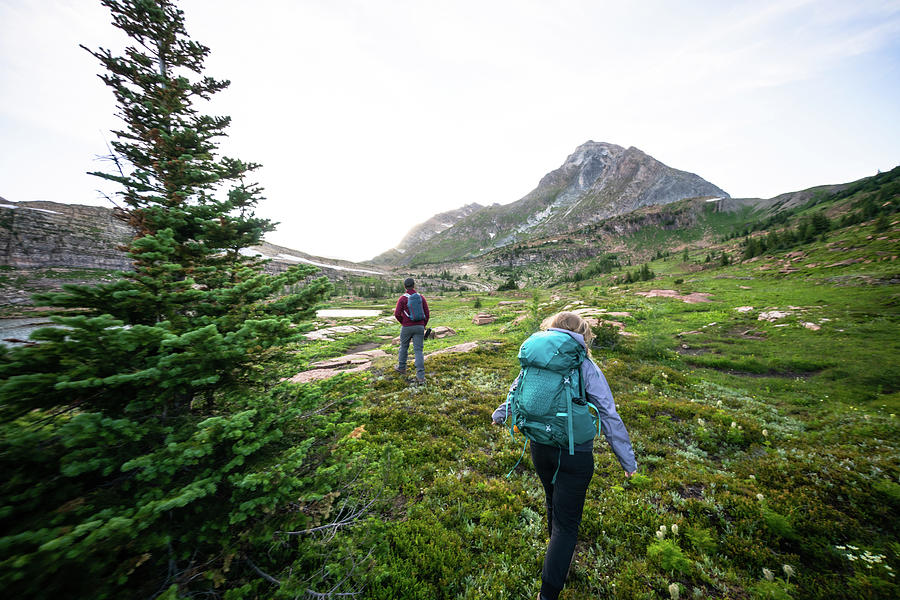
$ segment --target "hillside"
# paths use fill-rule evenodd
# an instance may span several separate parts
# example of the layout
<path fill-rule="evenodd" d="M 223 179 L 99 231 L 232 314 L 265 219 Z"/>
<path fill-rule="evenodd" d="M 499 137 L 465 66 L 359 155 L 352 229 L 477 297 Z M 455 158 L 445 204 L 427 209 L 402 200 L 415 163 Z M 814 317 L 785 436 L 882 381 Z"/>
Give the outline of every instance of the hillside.
<path fill-rule="evenodd" d="M 283 376 L 315 367 L 311 363 L 373 345 L 387 354 L 362 371 L 306 385 L 352 401 L 320 418 L 335 429 L 319 443 L 330 452 L 313 500 L 308 500 L 293 529 L 327 528 L 328 538 L 305 537 L 303 565 L 270 559 L 259 567 L 288 585 L 299 577 L 318 577 L 319 589 L 357 591 L 370 598 L 510 598 L 509 589 L 533 597 L 546 540 L 543 497 L 528 456 L 507 476 L 522 452 L 521 439 L 489 425 L 490 415 L 518 370 L 515 351 L 542 318 L 566 307 L 604 321 L 593 355 L 607 377 L 638 456 L 639 476 L 627 481 L 604 440 L 595 441 L 595 468 L 565 598 L 671 598 L 673 585 L 681 598 L 892 599 L 900 595 L 897 511 L 900 507 L 900 360 L 898 285 L 900 281 L 900 170 L 835 189 L 811 190 L 788 210 L 684 202 L 667 213 L 648 211 L 619 222 L 622 245 L 647 253 L 659 242 L 681 244 L 682 251 L 647 259 L 653 280 L 626 284 L 620 267 L 555 286 L 481 296 L 429 295 L 435 321 L 459 334 L 426 343 L 428 386 L 414 388 L 392 373 L 396 327 L 377 316 L 343 322 L 354 326 L 334 340 L 303 343 Z M 676 219 L 663 237 L 642 235 L 641 219 Z M 767 240 L 772 248 L 744 259 L 752 240 Z M 484 310 L 498 317 L 490 325 L 474 326 L 471 317 Z M 464 344 L 477 348 L 471 353 L 436 353 Z M 828 230 L 806 233 L 825 216 Z"/>
<path fill-rule="evenodd" d="M 10 202 L 0 198 L 0 268 L 5 272 L 0 281 L 0 314 L 17 314 L 30 309 L 32 293 L 58 290 L 66 283 L 87 283 L 112 278 L 115 271 L 130 270 L 131 264 L 123 248 L 133 235 L 132 229 L 111 208 L 51 202 Z M 281 273 L 293 264 L 304 263 L 317 265 L 327 277 L 347 288 L 357 282 L 393 279 L 389 269 L 311 255 L 294 249 L 264 243 L 260 246 L 247 249 L 246 254 L 270 259 L 266 269 L 270 273 Z"/>
<path fill-rule="evenodd" d="M 513 279 L 519 286 L 546 286 L 585 278 L 585 274 L 615 271 L 666 256 L 688 252 L 703 259 L 726 251 L 734 259 L 742 258 L 748 235 L 770 227 L 796 227 L 820 213 L 839 223 L 848 218 L 859 219 L 873 218 L 896 192 L 900 171 L 895 170 L 849 183 L 818 186 L 804 190 L 782 194 L 771 199 L 729 198 L 713 200 L 689 199 L 661 206 L 648 206 L 628 214 L 610 218 L 561 235 L 542 237 L 508 245 L 462 263 L 452 262 L 429 265 L 428 272 L 448 271 L 459 276 L 466 274 L 490 283 L 495 287 Z M 741 233 L 745 239 L 734 240 Z"/>
<path fill-rule="evenodd" d="M 545 175 L 534 190 L 518 201 L 504 205 L 496 204 L 476 211 L 403 253 L 402 257 L 390 256 L 405 265 L 417 265 L 455 260 L 465 260 L 511 243 L 548 235 L 560 234 L 613 216 L 626 214 L 645 206 L 666 204 L 687 198 L 702 197 L 728 197 L 727 193 L 696 175 L 669 167 L 634 147 L 626 149 L 616 145 L 589 141 L 576 149 L 559 168 Z"/>
<path fill-rule="evenodd" d="M 113 435 L 122 422 L 42 407 L 10 423 L 6 443 L 37 438 L 41 451 L 6 453 L 5 562 L 30 565 L 43 579 L 14 582 L 29 589 L 62 584 L 54 565 L 90 594 L 97 581 L 125 596 L 155 597 L 167 585 L 169 598 L 216 594 L 234 599 L 316 596 L 436 600 L 533 598 L 547 541 L 543 494 L 527 453 L 521 463 L 522 439 L 490 424 L 490 416 L 518 371 L 518 346 L 547 316 L 566 308 L 597 320 L 598 342 L 591 352 L 608 380 L 637 455 L 639 474 L 627 480 L 603 438 L 594 441 L 595 467 L 564 598 L 578 600 L 599 598 L 853 599 L 892 600 L 900 594 L 895 572 L 900 569 L 900 424 L 900 301 L 900 168 L 850 184 L 806 190 L 771 202 L 686 200 L 607 219 L 571 233 L 489 253 L 484 264 L 464 263 L 493 283 L 507 276 L 546 278 L 553 284 L 476 294 L 424 286 L 434 325 L 452 328 L 451 335 L 426 342 L 426 386 L 414 386 L 393 372 L 397 329 L 391 300 L 333 303 L 332 308 L 367 308 L 372 316 L 323 316 L 246 370 L 247 391 L 198 399 L 215 408 L 239 406 L 237 417 L 210 416 L 193 437 L 159 447 L 165 457 L 184 456 L 184 470 L 167 469 L 166 461 L 143 460 L 137 475 L 93 452 L 98 436 Z M 205 476 L 205 456 L 227 456 L 229 469 L 251 460 L 252 474 L 174 490 L 151 505 L 190 534 L 240 510 L 234 536 L 193 562 L 193 547 L 184 544 L 176 558 L 164 538 L 151 552 L 132 547 L 143 513 L 118 517 L 95 506 L 121 506 L 146 474 Z M 48 437 L 48 418 L 80 432 L 77 453 Z M 89 549 L 92 571 L 78 570 L 66 544 Z M 265 245 L 264 254 L 311 260 L 285 248 Z M 277 501 L 256 502 L 258 491 L 278 490 Z M 280 417 L 270 429 L 258 424 L 265 411 Z M 76 489 L 46 483 L 64 479 L 86 482 Z M 483 311 L 497 318 L 484 326 L 472 322 Z M 49 494 L 32 493 L 34 472 Z M 144 443 L 124 430 L 120 444 Z M 46 461 L 52 450 L 65 462 Z M 95 469 L 84 475 L 73 464 Z"/>

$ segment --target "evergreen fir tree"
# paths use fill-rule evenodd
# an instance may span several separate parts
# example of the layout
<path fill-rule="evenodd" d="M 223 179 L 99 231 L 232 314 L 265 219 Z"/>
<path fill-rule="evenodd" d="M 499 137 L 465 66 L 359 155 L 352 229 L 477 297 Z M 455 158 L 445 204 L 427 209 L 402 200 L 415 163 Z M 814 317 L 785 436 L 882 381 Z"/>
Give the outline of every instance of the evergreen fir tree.
<path fill-rule="evenodd" d="M 106 69 L 100 77 L 113 91 L 123 125 L 112 145 L 114 171 L 94 174 L 122 185 L 120 215 L 134 227 L 135 237 L 128 248 L 134 269 L 112 283 L 72 287 L 36 298 L 40 303 L 69 310 L 53 318 L 57 326 L 34 332 L 37 344 L 0 355 L 0 413 L 3 417 L 0 464 L 7 475 L 3 484 L 3 555 L 0 582 L 14 596 L 105 597 L 153 597 L 162 590 L 190 590 L 192 578 L 219 569 L 224 555 L 239 556 L 253 547 L 250 522 L 297 495 L 302 481 L 291 474 L 306 460 L 304 446 L 278 464 L 270 458 L 298 416 L 299 408 L 283 407 L 268 396 L 247 394 L 248 383 L 265 379 L 265 359 L 297 334 L 293 324 L 308 320 L 331 287 L 326 278 L 309 279 L 318 269 L 303 265 L 275 277 L 262 272 L 262 263 L 241 253 L 274 225 L 253 215 L 262 188 L 248 179 L 258 165 L 218 155 L 216 140 L 224 134 L 230 118 L 203 115 L 195 106 L 229 84 L 202 74 L 209 49 L 187 37 L 182 12 L 169 0 L 103 0 L 117 26 L 133 43 L 119 56 L 106 49 L 88 50 Z"/>

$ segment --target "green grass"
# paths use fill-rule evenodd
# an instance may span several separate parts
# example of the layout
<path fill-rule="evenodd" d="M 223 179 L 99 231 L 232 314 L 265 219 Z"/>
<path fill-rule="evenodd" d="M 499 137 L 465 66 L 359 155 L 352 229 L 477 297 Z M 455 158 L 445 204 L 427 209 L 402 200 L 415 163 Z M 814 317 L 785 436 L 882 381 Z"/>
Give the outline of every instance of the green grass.
<path fill-rule="evenodd" d="M 900 432 L 895 415 L 900 409 L 896 286 L 884 285 L 834 285 L 827 278 L 856 272 L 857 265 L 808 274 L 775 275 L 738 265 L 689 273 L 675 270 L 658 280 L 613 290 L 589 281 L 551 304 L 545 290 L 540 314 L 549 314 L 574 300 L 633 315 L 621 319 L 636 337 L 625 340 L 615 352 L 594 351 L 611 385 L 635 447 L 642 477 L 627 481 L 604 441 L 597 441 L 595 474 L 589 490 L 578 547 L 565 598 L 668 598 L 668 584 L 679 583 L 684 597 L 751 598 L 777 593 L 790 598 L 893 598 L 900 592 L 890 569 L 900 569 L 897 514 L 900 485 Z M 388 362 L 353 380 L 369 389 L 342 425 L 343 436 L 363 425 L 366 433 L 352 439 L 339 436 L 334 459 L 382 490 L 380 500 L 360 525 L 342 530 L 338 538 L 347 555 L 369 557 L 355 576 L 370 598 L 528 598 L 537 590 L 545 540 L 541 489 L 527 456 L 507 479 L 522 450 L 505 431 L 489 426 L 490 415 L 517 371 L 515 352 L 535 320 L 504 330 L 529 305 L 497 306 L 499 300 L 531 298 L 526 294 L 483 296 L 480 310 L 466 297 L 429 298 L 433 323 L 457 328 L 459 336 L 427 343 L 426 350 L 479 338 L 503 343 L 468 354 L 436 357 L 426 362 L 428 386 L 416 389 L 390 373 Z M 634 291 L 661 287 L 712 293 L 711 302 L 700 304 L 636 296 Z M 791 316 L 774 323 L 756 320 L 760 310 L 798 306 Z M 500 315 L 498 322 L 482 327 L 471 325 L 471 316 L 483 310 Z M 874 564 L 847 558 L 850 546 L 884 557 Z M 336 354 L 361 337 L 330 345 Z M 397 326 L 387 325 L 366 335 L 399 331 Z M 660 524 L 668 527 L 664 543 L 655 536 Z M 334 563 L 336 580 L 349 569 Z M 803 322 L 822 324 L 817 332 L 803 327 Z M 737 306 L 754 306 L 750 314 L 734 311 Z M 786 563 L 796 572 L 788 579 L 782 568 Z M 774 572 L 771 583 L 763 577 L 764 567 Z M 676 274 L 686 281 L 673 287 Z"/>

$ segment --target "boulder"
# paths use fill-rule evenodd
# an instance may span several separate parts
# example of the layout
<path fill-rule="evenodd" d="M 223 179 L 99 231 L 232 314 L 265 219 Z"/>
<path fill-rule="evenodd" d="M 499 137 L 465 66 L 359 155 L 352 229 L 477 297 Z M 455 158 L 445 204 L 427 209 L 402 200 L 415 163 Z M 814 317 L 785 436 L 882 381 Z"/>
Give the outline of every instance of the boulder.
<path fill-rule="evenodd" d="M 695 303 L 710 302 L 709 296 L 712 294 L 708 293 L 704 293 L 696 292 L 683 295 L 674 290 L 651 290 L 647 292 L 636 292 L 636 295 L 647 297 L 666 297 L 680 300 L 686 303 Z"/>
<path fill-rule="evenodd" d="M 491 323 L 496 320 L 496 316 L 486 313 L 480 313 L 473 318 L 472 322 L 476 325 L 483 325 Z"/>
<path fill-rule="evenodd" d="M 773 322 L 780 319 L 784 318 L 792 314 L 790 311 L 785 311 L 773 310 L 771 311 L 767 311 L 761 312 L 758 316 L 758 320 L 762 321 L 766 321 Z"/>
<path fill-rule="evenodd" d="M 459 353 L 465 353 L 470 352 L 482 346 L 496 346 L 502 344 L 495 342 L 473 341 L 459 344 L 438 350 L 425 355 L 426 359 L 427 358 L 444 354 Z"/>
<path fill-rule="evenodd" d="M 307 383 L 330 378 L 340 373 L 360 372 L 371 368 L 374 359 L 389 356 L 385 352 L 379 349 L 375 349 L 316 362 L 311 364 L 311 369 L 299 373 L 287 380 L 293 383 Z"/>

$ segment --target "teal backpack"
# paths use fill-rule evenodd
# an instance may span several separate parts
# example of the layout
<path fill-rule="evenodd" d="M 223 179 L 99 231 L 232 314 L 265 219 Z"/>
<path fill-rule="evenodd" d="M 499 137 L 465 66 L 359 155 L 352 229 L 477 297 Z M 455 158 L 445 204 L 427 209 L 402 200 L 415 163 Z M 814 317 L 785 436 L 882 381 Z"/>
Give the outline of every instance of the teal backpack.
<path fill-rule="evenodd" d="M 516 387 L 508 393 L 508 418 L 511 436 L 517 431 L 523 433 L 527 440 L 568 450 L 569 454 L 574 454 L 574 446 L 591 440 L 600 432 L 600 420 L 588 411 L 594 407 L 587 401 L 580 370 L 581 365 L 587 356 L 584 346 L 568 334 L 560 331 L 541 331 L 532 335 L 522 344 L 518 356 L 522 368 Z"/>

